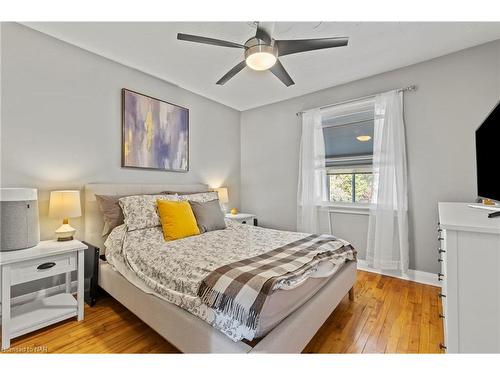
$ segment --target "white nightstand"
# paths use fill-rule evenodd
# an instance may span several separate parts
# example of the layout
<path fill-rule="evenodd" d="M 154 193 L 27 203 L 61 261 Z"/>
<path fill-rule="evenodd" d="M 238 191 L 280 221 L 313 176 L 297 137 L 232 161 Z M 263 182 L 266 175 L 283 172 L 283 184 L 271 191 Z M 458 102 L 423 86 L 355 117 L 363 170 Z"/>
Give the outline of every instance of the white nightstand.
<path fill-rule="evenodd" d="M 77 240 L 62 242 L 52 241 L 41 241 L 37 246 L 23 250 L 4 252 L 0 252 L 0 270 L 1 276 L 0 280 L 2 323 L 2 350 L 9 348 L 11 339 L 66 319 L 76 316 L 78 320 L 83 320 L 84 276 L 84 251 L 88 246 Z M 65 293 L 58 294 L 36 299 L 28 303 L 11 306 L 11 286 L 56 275 L 65 273 Z M 77 271 L 77 298 L 75 299 L 71 293 L 71 271 Z"/>
<path fill-rule="evenodd" d="M 233 220 L 236 221 L 242 224 L 248 224 L 256 226 L 258 225 L 257 216 L 252 214 L 242 213 L 235 214 L 235 215 L 228 213 L 229 214 L 225 214 L 225 218 Z"/>

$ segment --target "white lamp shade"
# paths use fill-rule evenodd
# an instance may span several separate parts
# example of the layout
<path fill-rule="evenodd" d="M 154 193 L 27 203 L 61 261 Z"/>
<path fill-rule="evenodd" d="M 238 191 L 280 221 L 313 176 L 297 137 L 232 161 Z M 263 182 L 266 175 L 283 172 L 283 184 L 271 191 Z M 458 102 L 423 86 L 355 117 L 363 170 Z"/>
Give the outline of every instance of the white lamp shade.
<path fill-rule="evenodd" d="M 52 191 L 50 194 L 49 212 L 49 216 L 53 218 L 57 218 L 61 219 L 79 217 L 81 216 L 81 209 L 80 192 L 76 190 L 65 190 L 63 191 Z"/>
<path fill-rule="evenodd" d="M 217 191 L 219 197 L 219 201 L 224 204 L 229 202 L 228 195 L 228 189 L 225 187 L 219 187 L 221 188 L 216 188 L 213 190 Z"/>

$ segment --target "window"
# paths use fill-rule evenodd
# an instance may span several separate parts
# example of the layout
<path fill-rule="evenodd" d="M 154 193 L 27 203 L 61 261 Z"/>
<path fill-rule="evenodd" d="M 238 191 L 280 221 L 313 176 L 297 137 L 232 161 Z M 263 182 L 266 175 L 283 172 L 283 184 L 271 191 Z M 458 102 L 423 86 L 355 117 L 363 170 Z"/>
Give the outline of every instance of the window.
<path fill-rule="evenodd" d="M 372 184 L 372 172 L 359 172 L 345 173 L 333 171 L 327 174 L 328 179 L 327 183 L 329 191 L 329 198 L 331 202 L 369 203 L 371 198 Z"/>
<path fill-rule="evenodd" d="M 373 179 L 372 172 L 373 143 L 374 111 L 373 100 L 362 100 L 332 107 L 322 113 L 322 121 L 327 172 L 327 181 L 328 197 L 331 202 L 344 203 L 370 203 Z"/>

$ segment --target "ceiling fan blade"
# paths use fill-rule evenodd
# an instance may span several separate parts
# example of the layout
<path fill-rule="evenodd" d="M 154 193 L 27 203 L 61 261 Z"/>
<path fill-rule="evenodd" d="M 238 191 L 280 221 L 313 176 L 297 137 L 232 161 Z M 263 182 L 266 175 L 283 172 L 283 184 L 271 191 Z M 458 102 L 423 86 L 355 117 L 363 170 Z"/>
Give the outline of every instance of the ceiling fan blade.
<path fill-rule="evenodd" d="M 245 48 L 243 45 L 227 41 L 216 39 L 199 36 L 187 34 L 178 33 L 177 35 L 177 39 L 180 40 L 193 42 L 212 45 L 227 47 L 238 48 Z"/>
<path fill-rule="evenodd" d="M 297 40 L 276 40 L 275 45 L 278 49 L 278 55 L 280 56 L 303 52 L 321 49 L 337 47 L 346 46 L 348 43 L 348 37 L 335 37 L 333 38 L 307 39 Z"/>
<path fill-rule="evenodd" d="M 234 76 L 238 73 L 246 66 L 246 62 L 244 61 L 242 61 L 235 66 L 229 71 L 220 79 L 216 83 L 216 84 L 221 85 L 223 85 Z"/>
<path fill-rule="evenodd" d="M 279 60 L 277 60 L 275 64 L 270 69 L 270 71 L 288 87 L 295 84 L 294 83 L 294 82 L 283 66 Z"/>
<path fill-rule="evenodd" d="M 268 44 L 270 45 L 271 43 L 271 38 L 269 34 L 262 28 L 259 25 L 259 23 L 257 23 L 256 38 L 257 38 L 264 41 Z"/>

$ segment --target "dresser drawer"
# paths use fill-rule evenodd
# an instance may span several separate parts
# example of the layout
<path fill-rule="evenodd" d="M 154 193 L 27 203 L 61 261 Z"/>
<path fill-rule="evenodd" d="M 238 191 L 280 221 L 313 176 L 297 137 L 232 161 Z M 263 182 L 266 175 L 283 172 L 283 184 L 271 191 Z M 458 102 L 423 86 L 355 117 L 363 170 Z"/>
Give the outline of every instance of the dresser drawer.
<path fill-rule="evenodd" d="M 446 252 L 442 252 L 438 254 L 438 262 L 440 266 L 440 273 L 444 275 L 442 278 L 443 278 L 443 282 L 445 280 L 445 276 L 447 275 L 447 256 Z"/>
<path fill-rule="evenodd" d="M 446 270 L 446 262 L 447 258 L 446 249 L 446 231 L 441 229 L 438 224 L 438 233 L 437 237 L 438 243 L 438 252 L 437 256 L 440 267 L 440 271 L 438 275 L 438 280 L 442 281 L 444 284 L 446 279 L 445 278 L 447 273 Z"/>
<path fill-rule="evenodd" d="M 438 261 L 440 265 L 440 271 L 438 275 L 438 279 L 441 280 L 441 290 L 438 295 L 441 305 L 439 316 L 444 320 L 442 321 L 443 327 L 443 341 L 440 345 L 440 348 L 445 351 L 447 350 L 447 341 L 448 322 L 447 317 L 448 313 L 447 298 L 447 278 L 448 274 L 447 269 L 447 253 L 446 234 L 446 230 L 441 229 L 438 224 L 438 232 L 437 236 L 438 244 Z"/>
<path fill-rule="evenodd" d="M 12 266 L 11 271 L 11 285 L 14 285 L 60 274 L 73 271 L 77 269 L 77 257 L 76 253 L 69 253 L 60 255 L 36 259 L 18 263 Z"/>

